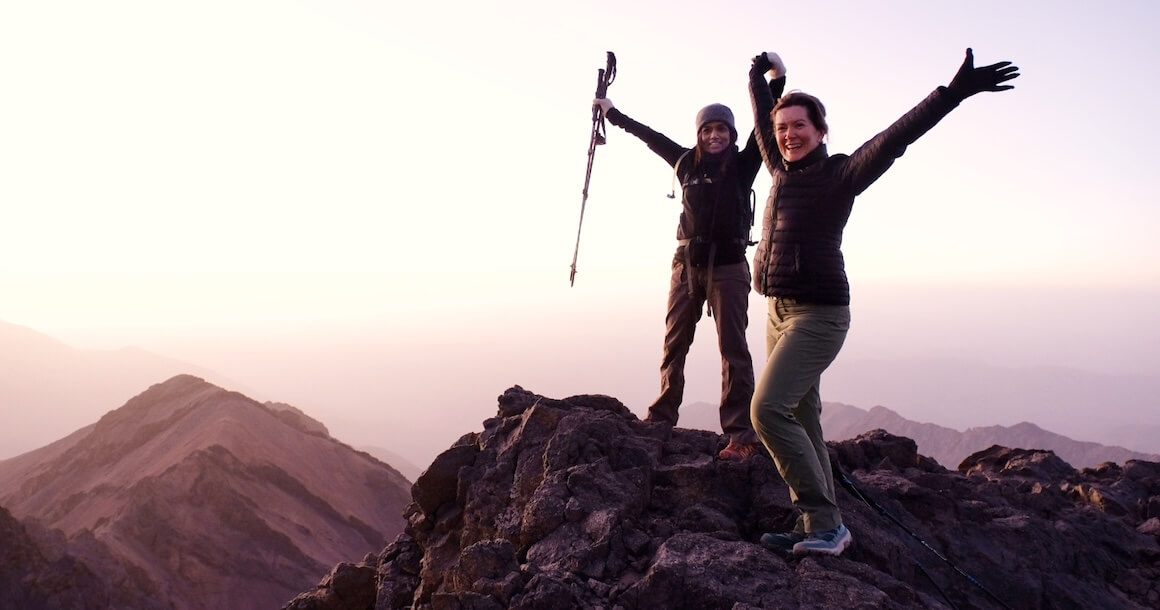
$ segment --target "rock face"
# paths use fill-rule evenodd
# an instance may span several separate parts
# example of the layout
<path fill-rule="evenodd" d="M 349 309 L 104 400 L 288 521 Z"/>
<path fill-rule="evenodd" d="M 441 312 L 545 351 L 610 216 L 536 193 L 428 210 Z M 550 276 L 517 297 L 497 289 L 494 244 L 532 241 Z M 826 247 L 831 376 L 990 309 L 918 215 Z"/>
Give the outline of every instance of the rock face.
<path fill-rule="evenodd" d="M 0 504 L 28 527 L 58 541 L 59 551 L 123 595 L 138 594 L 135 600 L 113 603 L 66 603 L 51 607 L 218 609 L 275 607 L 310 585 L 334 563 L 380 549 L 402 531 L 410 484 L 392 468 L 329 437 L 322 425 L 283 405 L 274 409 L 186 374 L 152 387 L 91 425 L 49 446 L 0 463 Z M 28 580 L 28 596 L 53 594 Z M 0 564 L 0 572 L 23 569 L 20 562 Z"/>
<path fill-rule="evenodd" d="M 1160 464 L 1136 461 L 1079 472 L 1049 452 L 993 447 L 968 457 L 956 473 L 917 453 L 913 441 L 878 430 L 830 447 L 851 485 L 839 489 L 838 501 L 855 543 L 840 557 L 787 558 L 756 543 L 762 532 L 788 530 L 795 517 L 788 493 L 771 460 L 763 455 L 741 463 L 715 460 L 726 439 L 714 433 L 643 423 L 614 398 L 589 394 L 555 401 L 515 386 L 499 397 L 499 413 L 438 457 L 413 485 L 406 530 L 379 554 L 338 564 L 316 587 L 287 603 L 290 609 L 607 609 L 1004 608 L 1158 608 L 1160 599 Z"/>

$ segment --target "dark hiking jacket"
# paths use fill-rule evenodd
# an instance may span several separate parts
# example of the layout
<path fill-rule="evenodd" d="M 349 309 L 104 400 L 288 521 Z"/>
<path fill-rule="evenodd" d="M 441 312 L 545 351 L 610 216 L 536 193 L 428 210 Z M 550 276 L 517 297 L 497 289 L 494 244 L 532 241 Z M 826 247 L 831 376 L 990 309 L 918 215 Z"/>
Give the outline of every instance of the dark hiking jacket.
<path fill-rule="evenodd" d="M 805 304 L 849 305 L 850 295 L 841 247 L 844 228 L 850 215 L 854 199 L 880 177 L 907 148 L 958 105 L 962 101 L 941 86 L 885 130 L 866 142 L 851 154 L 827 155 L 824 143 L 804 159 L 789 164 L 781 157 L 770 114 L 775 104 L 765 82 L 764 72 L 755 68 L 750 71 L 750 92 L 755 118 L 757 141 L 766 166 L 772 174 L 773 182 L 763 215 L 762 233 L 753 264 L 754 289 L 765 296 L 795 299 Z"/>
<path fill-rule="evenodd" d="M 682 188 L 682 208 L 677 231 L 678 247 L 675 260 L 686 260 L 696 267 L 708 266 L 711 252 L 714 266 L 746 262 L 746 250 L 753 220 L 751 197 L 752 184 L 763 162 L 753 133 L 742 151 L 734 144 L 724 153 L 707 158 L 697 164 L 695 150 L 683 147 L 662 134 L 632 119 L 614 107 L 605 115 L 612 124 L 639 138 L 673 168 Z M 785 79 L 778 79 L 776 94 L 780 95 Z"/>

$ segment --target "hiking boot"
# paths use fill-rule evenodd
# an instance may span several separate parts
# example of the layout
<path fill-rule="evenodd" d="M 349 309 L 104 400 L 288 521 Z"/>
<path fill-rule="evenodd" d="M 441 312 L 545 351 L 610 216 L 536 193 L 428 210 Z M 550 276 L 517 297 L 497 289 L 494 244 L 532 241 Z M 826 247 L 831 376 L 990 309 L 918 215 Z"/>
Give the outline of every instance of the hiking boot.
<path fill-rule="evenodd" d="M 769 549 L 788 554 L 791 552 L 796 544 L 806 539 L 806 533 L 795 531 L 779 533 L 766 533 L 761 536 L 760 541 L 763 546 Z"/>
<path fill-rule="evenodd" d="M 762 447 L 760 443 L 740 443 L 731 439 L 727 447 L 717 454 L 719 459 L 727 461 L 735 460 L 736 461 L 743 461 L 757 454 Z"/>
<path fill-rule="evenodd" d="M 675 427 L 675 422 L 669 419 L 662 417 L 649 414 L 643 421 L 648 424 L 659 424 L 671 427 Z"/>
<path fill-rule="evenodd" d="M 815 554 L 823 554 L 836 556 L 841 554 L 852 541 L 852 535 L 844 525 L 835 529 L 810 534 L 803 540 L 793 545 L 792 550 L 794 555 Z"/>

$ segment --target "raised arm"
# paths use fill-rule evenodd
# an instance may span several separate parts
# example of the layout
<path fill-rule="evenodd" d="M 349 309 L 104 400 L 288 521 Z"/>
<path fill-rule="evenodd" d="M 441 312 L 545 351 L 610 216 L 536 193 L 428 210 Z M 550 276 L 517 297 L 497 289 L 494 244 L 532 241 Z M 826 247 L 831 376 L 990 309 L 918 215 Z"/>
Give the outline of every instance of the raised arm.
<path fill-rule="evenodd" d="M 754 58 L 749 75 L 749 87 L 751 102 L 753 108 L 756 140 L 766 167 L 771 171 L 780 166 L 782 159 L 777 144 L 771 114 L 778 98 L 782 95 L 785 85 L 785 65 L 776 53 L 760 53 Z M 772 78 L 767 84 L 765 74 L 768 72 Z"/>
<path fill-rule="evenodd" d="M 974 67 L 973 49 L 967 47 L 964 60 L 950 83 L 946 88 L 954 95 L 962 100 L 981 92 L 997 92 L 1013 89 L 1014 85 L 1004 85 L 1000 84 L 1019 76 L 1018 67 L 1013 65 L 1011 61 L 1002 61 L 986 66 Z"/>
<path fill-rule="evenodd" d="M 671 167 L 675 167 L 675 165 L 682 155 L 688 150 L 662 134 L 634 120 L 615 108 L 611 100 L 604 98 L 596 98 L 593 103 L 601 108 L 606 118 L 614 125 L 639 138 L 652 150 L 666 161 Z"/>
<path fill-rule="evenodd" d="M 890 167 L 894 161 L 904 153 L 907 147 L 928 131 L 966 98 L 985 91 L 997 92 L 1012 89 L 1013 85 L 1001 84 L 1019 76 L 1018 68 L 1005 61 L 981 67 L 974 67 L 972 50 L 968 48 L 964 61 L 948 86 L 940 86 L 924 100 L 889 127 L 864 144 L 851 154 L 842 178 L 855 195 L 861 193 Z"/>

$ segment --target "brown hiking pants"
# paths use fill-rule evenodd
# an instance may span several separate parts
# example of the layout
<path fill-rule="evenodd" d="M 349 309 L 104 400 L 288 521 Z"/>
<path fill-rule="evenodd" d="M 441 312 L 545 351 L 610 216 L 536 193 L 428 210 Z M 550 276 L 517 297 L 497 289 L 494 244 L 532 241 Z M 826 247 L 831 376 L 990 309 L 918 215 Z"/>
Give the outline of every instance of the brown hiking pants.
<path fill-rule="evenodd" d="M 744 443 L 757 443 L 757 437 L 753 430 L 750 415 L 750 404 L 754 387 L 753 365 L 745 334 L 748 322 L 748 296 L 751 284 L 751 276 L 748 262 L 719 266 L 712 268 L 690 268 L 678 258 L 674 260 L 669 293 L 663 356 L 661 366 L 661 393 L 649 408 L 648 419 L 676 424 L 685 384 L 684 366 L 703 307 L 708 302 L 716 326 L 722 362 L 722 386 L 720 413 L 722 431 L 733 440 Z"/>

